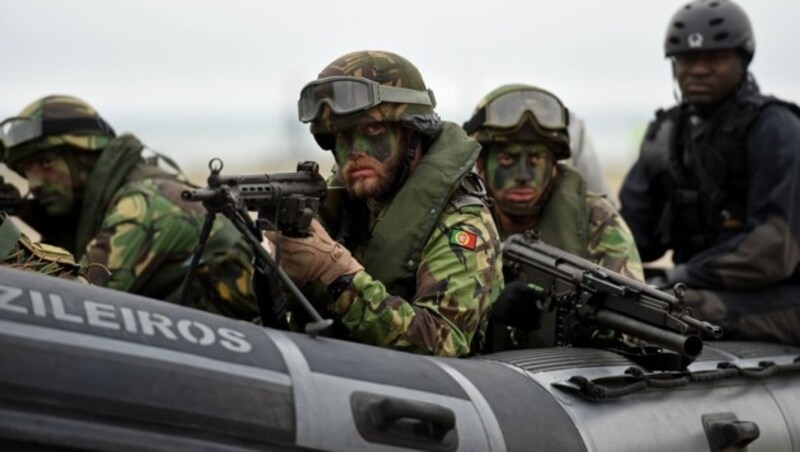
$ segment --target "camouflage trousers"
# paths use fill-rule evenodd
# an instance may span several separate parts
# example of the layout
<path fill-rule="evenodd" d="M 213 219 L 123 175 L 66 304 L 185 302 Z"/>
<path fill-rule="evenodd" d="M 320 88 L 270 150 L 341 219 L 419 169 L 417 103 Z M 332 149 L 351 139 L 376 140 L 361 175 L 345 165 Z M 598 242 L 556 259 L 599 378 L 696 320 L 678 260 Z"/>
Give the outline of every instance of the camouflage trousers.
<path fill-rule="evenodd" d="M 258 305 L 251 283 L 253 275 L 253 266 L 243 261 L 233 251 L 228 253 L 219 253 L 208 262 L 200 266 L 190 286 L 191 296 L 188 302 L 188 306 L 232 318 L 248 321 L 252 321 L 259 317 Z M 180 287 L 166 297 L 166 301 L 177 303 L 180 299 Z"/>
<path fill-rule="evenodd" d="M 687 303 L 692 307 L 699 318 L 715 323 L 724 328 L 725 332 L 724 338 L 775 342 L 800 346 L 800 285 L 782 284 L 761 289 L 745 291 L 724 291 L 690 290 L 686 298 Z"/>

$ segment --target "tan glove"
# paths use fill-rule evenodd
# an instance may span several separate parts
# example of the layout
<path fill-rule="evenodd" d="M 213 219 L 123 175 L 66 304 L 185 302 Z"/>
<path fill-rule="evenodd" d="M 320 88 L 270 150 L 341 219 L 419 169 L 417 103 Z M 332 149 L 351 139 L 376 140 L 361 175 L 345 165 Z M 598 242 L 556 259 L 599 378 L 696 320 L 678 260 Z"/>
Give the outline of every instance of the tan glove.
<path fill-rule="evenodd" d="M 320 281 L 325 285 L 329 285 L 340 276 L 355 273 L 363 269 L 362 265 L 356 260 L 346 248 L 333 240 L 318 220 L 314 219 L 311 224 L 309 236 L 303 238 L 287 237 L 272 231 L 266 233 L 267 238 L 274 243 L 280 254 L 280 264 L 286 272 L 298 286 L 303 286 L 311 282 Z"/>

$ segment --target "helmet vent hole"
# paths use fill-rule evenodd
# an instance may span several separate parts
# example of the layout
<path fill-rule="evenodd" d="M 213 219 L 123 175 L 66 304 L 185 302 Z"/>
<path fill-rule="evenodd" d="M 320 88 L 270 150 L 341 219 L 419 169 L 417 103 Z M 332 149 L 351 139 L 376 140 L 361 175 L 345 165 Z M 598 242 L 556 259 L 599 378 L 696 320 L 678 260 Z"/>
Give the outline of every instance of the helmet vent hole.
<path fill-rule="evenodd" d="M 682 22 L 679 21 L 674 23 L 674 26 L 679 29 L 683 29 L 685 28 L 685 24 Z"/>
<path fill-rule="evenodd" d="M 714 8 L 719 6 L 721 4 L 718 2 L 713 2 L 711 3 L 710 3 L 709 7 Z"/>
<path fill-rule="evenodd" d="M 729 33 L 725 32 L 721 32 L 714 35 L 713 38 L 716 41 L 723 41 L 727 39 L 729 37 Z"/>
<path fill-rule="evenodd" d="M 673 36 L 668 39 L 669 43 L 673 45 L 677 45 L 681 43 L 680 42 L 679 38 Z"/>
<path fill-rule="evenodd" d="M 688 4 L 684 6 L 685 11 L 686 10 L 690 10 L 692 7 L 692 5 L 690 4 Z"/>
<path fill-rule="evenodd" d="M 716 18 L 711 20 L 707 23 L 711 26 L 716 26 L 721 24 L 724 22 L 724 18 Z"/>

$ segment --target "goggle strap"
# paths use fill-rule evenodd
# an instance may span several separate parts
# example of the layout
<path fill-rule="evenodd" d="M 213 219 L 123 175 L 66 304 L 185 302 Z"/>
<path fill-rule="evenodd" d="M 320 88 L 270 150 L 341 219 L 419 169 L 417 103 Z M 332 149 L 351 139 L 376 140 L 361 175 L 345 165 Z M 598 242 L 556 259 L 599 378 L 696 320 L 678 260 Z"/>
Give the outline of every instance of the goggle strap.
<path fill-rule="evenodd" d="M 98 117 L 94 118 L 74 118 L 54 119 L 44 120 L 42 123 L 42 136 L 66 134 L 82 131 L 98 131 L 109 135 L 113 137 L 116 136 L 113 128 L 101 118 Z"/>
<path fill-rule="evenodd" d="M 399 103 L 425 105 L 435 107 L 435 101 L 430 90 L 426 91 L 419 91 L 411 89 L 384 85 L 378 85 L 379 100 L 382 102 Z"/>
<path fill-rule="evenodd" d="M 472 117 L 471 119 L 466 122 L 462 126 L 468 135 L 475 133 L 478 129 L 482 127 L 485 122 L 486 113 L 485 108 L 480 108 Z"/>

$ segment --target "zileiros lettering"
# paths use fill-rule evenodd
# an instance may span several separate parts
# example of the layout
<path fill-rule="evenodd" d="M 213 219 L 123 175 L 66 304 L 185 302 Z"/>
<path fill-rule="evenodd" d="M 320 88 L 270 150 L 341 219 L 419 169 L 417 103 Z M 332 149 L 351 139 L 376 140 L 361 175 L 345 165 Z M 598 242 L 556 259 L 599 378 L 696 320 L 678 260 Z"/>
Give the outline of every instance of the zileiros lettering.
<path fill-rule="evenodd" d="M 199 321 L 188 319 L 173 319 L 165 315 L 138 308 L 120 307 L 110 304 L 84 299 L 76 305 L 72 304 L 69 309 L 60 295 L 56 293 L 50 293 L 34 290 L 27 290 L 29 303 L 26 303 L 25 290 L 14 286 L 0 285 L 0 313 L 7 312 L 43 318 L 49 317 L 62 322 L 87 325 L 96 328 L 112 330 L 123 330 L 129 333 L 150 336 L 157 336 L 176 341 L 185 341 L 202 346 L 210 346 L 217 344 L 230 351 L 240 353 L 249 353 L 253 347 L 245 338 L 245 334 L 232 328 L 219 327 L 214 329 Z"/>

